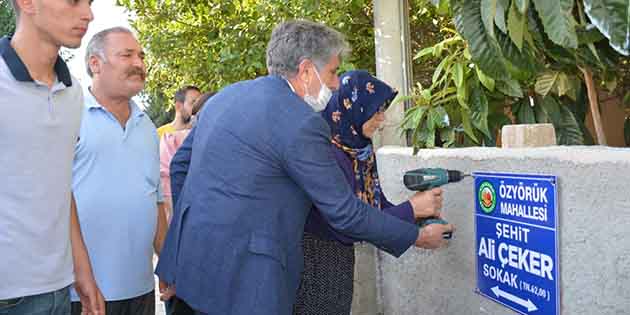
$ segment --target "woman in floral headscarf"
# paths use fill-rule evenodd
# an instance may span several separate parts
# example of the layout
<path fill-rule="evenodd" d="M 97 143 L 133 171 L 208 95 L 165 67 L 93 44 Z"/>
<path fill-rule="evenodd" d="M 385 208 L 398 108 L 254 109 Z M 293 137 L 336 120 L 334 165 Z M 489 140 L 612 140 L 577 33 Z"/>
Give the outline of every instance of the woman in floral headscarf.
<path fill-rule="evenodd" d="M 341 82 L 339 90 L 335 92 L 322 115 L 331 127 L 332 140 L 334 156 L 346 176 L 347 181 L 360 199 L 369 204 L 403 220 L 410 222 L 438 214 L 442 204 L 442 192 L 440 188 L 414 194 L 408 201 L 396 206 L 392 204 L 386 199 L 381 190 L 371 138 L 382 125 L 385 119 L 383 110 L 396 96 L 397 92 L 385 83 L 375 78 L 365 71 L 350 71 L 340 77 Z M 305 264 L 300 288 L 294 309 L 294 314 L 306 315 L 317 314 L 333 315 L 350 314 L 353 292 L 354 260 L 354 240 L 337 233 L 326 222 L 317 209 L 312 209 L 306 225 L 303 244 Z M 335 183 L 342 186 L 347 183 Z"/>

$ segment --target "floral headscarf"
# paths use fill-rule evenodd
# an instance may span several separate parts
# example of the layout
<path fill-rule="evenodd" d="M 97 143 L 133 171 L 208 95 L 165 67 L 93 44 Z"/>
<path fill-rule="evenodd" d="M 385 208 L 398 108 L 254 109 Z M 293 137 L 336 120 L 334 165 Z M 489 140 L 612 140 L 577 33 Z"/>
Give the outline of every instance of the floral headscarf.
<path fill-rule="evenodd" d="M 325 110 L 321 113 L 331 128 L 332 142 L 347 154 L 353 164 L 353 168 L 357 189 L 356 193 L 359 198 L 371 205 L 381 209 L 380 199 L 382 194 L 378 177 L 375 156 L 372 147 L 372 141 L 363 135 L 362 127 L 380 108 L 393 100 L 397 94 L 396 90 L 364 71 L 350 71 L 343 74 L 340 78 L 340 85 L 339 90 L 335 91 Z"/>

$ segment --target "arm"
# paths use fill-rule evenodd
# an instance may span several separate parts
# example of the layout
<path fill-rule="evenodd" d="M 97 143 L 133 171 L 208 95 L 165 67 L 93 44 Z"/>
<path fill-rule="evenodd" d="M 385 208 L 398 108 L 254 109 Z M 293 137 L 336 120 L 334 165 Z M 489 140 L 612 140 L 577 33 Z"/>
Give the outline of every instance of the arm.
<path fill-rule="evenodd" d="M 71 242 L 75 276 L 75 288 L 79 297 L 85 314 L 105 314 L 105 306 L 104 299 L 96 284 L 93 274 L 88 254 L 83 239 L 78 218 L 75 199 L 71 194 L 71 206 L 70 210 L 71 230 Z"/>
<path fill-rule="evenodd" d="M 383 195 L 381 199 L 386 201 L 383 204 L 383 208 L 382 210 L 386 213 L 396 217 L 406 222 L 415 223 L 416 219 L 415 219 L 412 205 L 410 201 L 406 201 L 396 206 L 395 206 L 387 201 Z"/>
<path fill-rule="evenodd" d="M 344 244 L 349 245 L 359 240 L 347 237 L 341 234 L 328 225 L 317 208 L 314 207 L 310 213 L 305 227 L 305 231 L 317 235 L 321 238 L 326 239 L 335 239 Z M 388 201 L 382 193 L 381 198 L 382 211 L 410 223 L 415 223 L 413 209 L 410 202 L 405 202 L 397 206 L 395 206 Z M 357 184 L 354 178 L 355 175 L 352 162 L 348 157 L 345 152 L 334 145 L 331 146 L 336 161 L 343 173 L 346 180 L 352 191 L 356 191 Z M 343 186 L 343 183 L 338 184 Z"/>
<path fill-rule="evenodd" d="M 159 256 L 164 243 L 166 237 L 167 227 L 167 222 L 164 208 L 166 204 L 165 202 L 157 202 L 157 225 L 156 234 L 154 238 L 153 244 L 155 253 Z"/>
<path fill-rule="evenodd" d="M 196 127 L 193 128 L 188 135 L 173 157 L 170 164 L 171 189 L 173 209 L 175 208 L 179 196 L 184 184 L 188 171 L 192 153 L 192 148 Z"/>
<path fill-rule="evenodd" d="M 170 198 L 170 172 L 169 168 L 171 160 L 175 152 L 171 152 L 165 135 L 160 139 L 159 148 L 159 153 L 160 159 L 159 166 L 160 180 L 164 193 L 164 198 Z"/>
<path fill-rule="evenodd" d="M 333 155 L 329 140 L 329 129 L 324 120 L 318 116 L 310 116 L 302 122 L 298 130 L 290 136 L 289 142 L 284 158 L 288 174 L 310 197 L 325 219 L 334 229 L 347 236 L 357 239 L 369 241 L 378 247 L 398 257 L 419 239 L 419 230 L 416 226 L 384 213 L 360 201 L 354 194 L 348 185 L 334 185 L 330 183 L 342 183 L 346 180 Z"/>

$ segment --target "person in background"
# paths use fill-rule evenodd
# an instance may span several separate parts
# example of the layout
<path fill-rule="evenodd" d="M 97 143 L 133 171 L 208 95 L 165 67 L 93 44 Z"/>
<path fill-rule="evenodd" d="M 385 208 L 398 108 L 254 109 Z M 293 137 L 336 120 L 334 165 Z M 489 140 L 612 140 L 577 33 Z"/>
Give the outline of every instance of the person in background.
<path fill-rule="evenodd" d="M 170 170 L 170 165 L 172 158 L 190 131 L 189 128 L 166 133 L 160 138 L 160 177 L 164 195 L 164 205 L 165 215 L 169 224 L 171 220 L 173 206 L 171 193 Z M 169 287 L 167 284 L 160 281 L 159 287 L 160 291 L 160 299 L 164 301 L 166 315 L 180 315 L 193 314 L 192 310 L 182 301 L 175 296 L 175 291 L 174 286 Z M 192 119 L 191 123 L 194 127 L 197 115 L 209 98 L 216 94 L 213 92 L 207 92 L 199 96 L 192 107 Z"/>
<path fill-rule="evenodd" d="M 146 73 L 143 50 L 130 30 L 119 26 L 98 32 L 88 43 L 85 60 L 88 74 L 92 77 L 92 85 L 85 94 L 85 103 L 79 139 L 77 143 L 73 172 L 73 187 L 78 207 L 78 214 L 97 282 L 105 297 L 107 315 L 155 315 L 154 281 L 152 260 L 154 252 L 160 253 L 166 229 L 166 220 L 161 206 L 162 196 L 159 183 L 159 145 L 155 126 L 150 119 L 131 99 L 144 88 Z M 72 315 L 81 315 L 83 310 L 73 289 L 72 294 Z"/>
<path fill-rule="evenodd" d="M 161 139 L 164 134 L 173 132 L 177 130 L 191 129 L 192 109 L 193 105 L 201 93 L 199 89 L 195 86 L 189 85 L 180 89 L 175 93 L 174 100 L 175 116 L 173 121 L 162 126 L 157 129 L 158 139 Z"/>
<path fill-rule="evenodd" d="M 96 284 L 77 218 L 77 211 L 71 189 L 74 148 L 79 136 L 83 98 L 79 82 L 72 77 L 66 64 L 59 55 L 60 47 L 78 48 L 93 17 L 90 0 L 65 1 L 49 0 L 30 1 L 24 0 L 11 0 L 11 5 L 15 14 L 17 27 L 14 36 L 0 37 L 0 146 L 5 149 L 0 156 L 0 287 L 0 314 L 22 315 L 33 314 L 66 315 L 70 312 L 70 285 L 74 284 L 86 314 L 104 314 L 105 308 L 103 298 Z"/>
<path fill-rule="evenodd" d="M 164 133 L 160 138 L 160 178 L 163 191 L 165 214 L 168 222 L 170 222 L 172 214 L 172 208 L 170 174 L 170 165 L 172 158 L 190 131 L 190 129 L 186 128 L 184 129 Z M 207 92 L 200 95 L 192 106 L 191 117 L 191 125 L 194 124 L 196 116 L 206 102 L 215 93 L 211 92 Z M 191 89 L 189 93 L 194 92 Z"/>
<path fill-rule="evenodd" d="M 438 216 L 442 205 L 442 190 L 438 188 L 428 191 L 415 193 L 409 200 L 398 205 L 390 203 L 381 190 L 374 151 L 371 138 L 384 122 L 385 116 L 382 109 L 392 102 L 397 93 L 393 88 L 364 71 L 350 71 L 340 77 L 341 84 L 339 90 L 335 92 L 322 115 L 331 128 L 333 156 L 345 175 L 346 182 L 331 184 L 335 186 L 348 184 L 359 199 L 377 209 L 411 223 L 429 216 Z M 327 223 L 318 209 L 314 208 L 310 213 L 306 224 L 303 243 L 304 255 L 304 271 L 294 311 L 295 315 L 349 315 L 351 310 L 353 290 L 355 255 L 353 243 L 357 241 L 339 233 Z"/>
<path fill-rule="evenodd" d="M 433 224 L 423 228 L 382 212 L 358 199 L 348 185 L 330 186 L 345 180 L 344 175 L 332 157 L 330 128 L 319 113 L 327 106 L 331 93 L 339 84 L 337 73 L 342 58 L 349 48 L 342 34 L 324 25 L 304 20 L 282 22 L 274 28 L 267 46 L 267 67 L 270 75 L 233 84 L 223 89 L 208 101 L 197 123 L 173 158 L 171 168 L 173 201 L 176 205 L 164 249 L 155 272 L 164 282 L 176 285 L 176 294 L 195 310 L 196 314 L 229 315 L 291 315 L 300 281 L 303 258 L 301 243 L 305 223 L 312 204 L 316 205 L 328 223 L 345 236 L 368 241 L 396 257 L 402 255 L 409 247 L 434 248 L 446 245 L 441 233 L 453 230 L 453 225 Z"/>

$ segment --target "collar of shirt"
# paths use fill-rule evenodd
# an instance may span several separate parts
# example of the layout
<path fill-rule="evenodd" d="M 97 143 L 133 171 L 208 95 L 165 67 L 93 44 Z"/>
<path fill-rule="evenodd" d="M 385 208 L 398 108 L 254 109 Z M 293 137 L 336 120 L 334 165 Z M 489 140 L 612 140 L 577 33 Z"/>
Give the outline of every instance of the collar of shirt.
<path fill-rule="evenodd" d="M 34 82 L 34 81 L 25 65 L 18 55 L 14 48 L 10 45 L 11 37 L 5 36 L 0 39 L 0 54 L 5 61 L 11 73 L 17 81 L 28 82 Z M 68 68 L 66 64 L 59 55 L 53 68 L 59 80 L 67 87 L 72 87 L 72 79 Z"/>
<path fill-rule="evenodd" d="M 142 121 L 144 117 L 144 113 L 131 98 L 129 101 L 129 118 L 125 124 L 124 131 L 123 133 L 125 138 L 132 129 Z M 109 117 L 118 124 L 119 123 L 115 116 L 108 110 L 98 102 L 90 90 L 90 87 L 83 93 L 85 96 L 85 105 L 87 108 L 88 112 L 96 111 L 100 111 Z"/>
<path fill-rule="evenodd" d="M 284 79 L 287 83 L 292 91 L 297 94 L 294 88 L 290 82 L 286 79 Z"/>
<path fill-rule="evenodd" d="M 91 87 L 90 86 L 84 94 L 85 96 L 85 103 L 86 107 L 90 110 L 95 109 L 99 109 L 108 113 L 110 112 L 104 107 L 100 104 L 98 102 L 94 96 L 91 91 Z M 134 99 L 129 99 L 130 115 L 130 119 L 136 122 L 145 115 L 145 114 L 133 100 Z"/>

